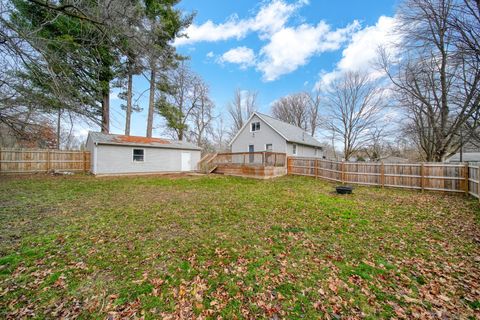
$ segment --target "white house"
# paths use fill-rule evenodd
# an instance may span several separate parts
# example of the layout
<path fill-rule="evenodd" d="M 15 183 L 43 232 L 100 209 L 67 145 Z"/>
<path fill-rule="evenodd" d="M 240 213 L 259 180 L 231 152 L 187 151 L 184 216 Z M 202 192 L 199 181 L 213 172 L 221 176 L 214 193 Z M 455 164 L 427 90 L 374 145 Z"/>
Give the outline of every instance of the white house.
<path fill-rule="evenodd" d="M 97 132 L 89 132 L 86 145 L 91 154 L 91 172 L 96 175 L 139 174 L 192 171 L 197 169 L 197 165 L 200 159 L 201 148 L 187 142 L 170 140 L 158 138 L 151 138 L 110 134 L 106 134 Z"/>
<path fill-rule="evenodd" d="M 253 152 L 268 151 L 285 153 L 288 155 L 292 155 L 308 157 L 323 157 L 323 150 L 320 142 L 302 129 L 298 127 L 258 112 L 254 112 L 235 136 L 230 143 L 231 152 Z"/>

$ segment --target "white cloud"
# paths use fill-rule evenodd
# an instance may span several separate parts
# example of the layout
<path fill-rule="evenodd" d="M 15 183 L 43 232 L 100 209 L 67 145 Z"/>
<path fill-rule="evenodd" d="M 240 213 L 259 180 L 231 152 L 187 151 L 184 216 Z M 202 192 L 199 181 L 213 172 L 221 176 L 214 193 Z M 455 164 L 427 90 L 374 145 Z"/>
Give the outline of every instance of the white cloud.
<path fill-rule="evenodd" d="M 186 33 L 190 37 L 177 39 L 174 44 L 178 46 L 200 42 L 214 42 L 232 39 L 241 40 L 251 33 L 256 33 L 264 43 L 259 50 L 258 57 L 254 54 L 253 50 L 242 46 L 229 50 L 215 60 L 220 63 L 225 62 L 239 64 L 242 69 L 253 66 L 262 73 L 264 81 L 273 81 L 286 74 L 290 73 L 307 64 L 313 56 L 318 55 L 325 52 L 339 50 L 345 42 L 350 41 L 349 45 L 343 52 L 343 58 L 338 64 L 337 68 L 332 74 L 322 73 L 325 79 L 333 78 L 340 70 L 358 67 L 371 58 L 374 53 L 377 44 L 385 40 L 385 30 L 391 28 L 391 17 L 381 17 L 376 25 L 359 30 L 360 24 L 355 21 L 343 28 L 333 29 L 327 22 L 321 21 L 315 25 L 306 23 L 298 25 L 286 25 L 299 8 L 309 4 L 309 0 L 298 0 L 290 4 L 285 0 L 271 0 L 261 3 L 253 17 L 240 19 L 237 15 L 232 16 L 222 23 L 216 24 L 210 20 L 200 25 L 194 24 L 187 28 Z M 214 58 L 213 52 L 208 52 L 207 57 Z"/>
<path fill-rule="evenodd" d="M 213 52 L 211 51 L 207 53 L 206 56 L 208 58 L 213 58 L 215 56 Z"/>
<path fill-rule="evenodd" d="M 294 12 L 303 5 L 308 4 L 307 1 L 301 0 L 293 4 L 289 4 L 282 0 L 273 0 L 262 5 L 255 17 L 246 19 L 240 19 L 235 15 L 227 19 L 224 23 L 216 24 L 210 20 L 200 25 L 193 24 L 187 28 L 185 32 L 189 38 L 177 38 L 174 45 L 178 46 L 200 42 L 213 42 L 226 40 L 234 38 L 238 40 L 244 38 L 249 32 L 259 32 L 260 39 L 264 39 L 274 32 L 282 28 Z"/>
<path fill-rule="evenodd" d="M 374 26 L 369 26 L 357 31 L 351 36 L 351 40 L 348 45 L 343 51 L 341 60 L 337 63 L 336 67 L 332 72 L 320 72 L 320 79 L 315 86 L 318 87 L 326 86 L 343 73 L 351 71 L 356 72 L 367 72 L 371 73 L 373 77 L 381 76 L 377 70 L 375 70 L 372 64 L 375 60 L 377 56 L 377 51 L 380 46 L 384 47 L 390 54 L 396 54 L 398 49 L 395 46 L 399 39 L 392 33 L 396 22 L 395 17 L 381 16 Z"/>
<path fill-rule="evenodd" d="M 178 46 L 187 44 L 191 44 L 202 41 L 211 42 L 226 40 L 233 38 L 240 39 L 245 37 L 249 30 L 249 25 L 247 21 L 239 20 L 235 17 L 232 17 L 224 23 L 220 24 L 216 24 L 209 20 L 201 25 L 197 25 L 193 24 L 187 28 L 186 33 L 189 38 L 177 38 L 174 45 Z"/>
<path fill-rule="evenodd" d="M 260 32 L 260 39 L 267 39 L 269 35 L 271 35 L 280 30 L 284 27 L 288 20 L 295 11 L 299 8 L 306 4 L 304 1 L 300 1 L 294 4 L 288 4 L 281 0 L 274 0 L 269 4 L 262 7 L 256 16 L 251 22 L 251 30 Z"/>
<path fill-rule="evenodd" d="M 220 57 L 219 62 L 226 62 L 230 63 L 239 64 L 242 69 L 244 69 L 255 64 L 255 54 L 253 50 L 244 46 L 240 47 L 237 47 L 226 52 Z"/>
<path fill-rule="evenodd" d="M 263 74 L 264 80 L 269 81 L 275 80 L 282 75 L 289 73 L 295 70 L 299 67 L 308 63 L 309 59 L 314 55 L 324 52 L 338 50 L 343 43 L 348 40 L 350 35 L 357 30 L 359 23 L 355 21 L 346 27 L 332 31 L 329 25 L 322 21 L 315 26 L 307 24 L 303 24 L 297 27 L 289 27 L 283 28 L 272 35 L 270 42 L 261 49 L 261 54 L 262 58 L 257 67 Z"/>

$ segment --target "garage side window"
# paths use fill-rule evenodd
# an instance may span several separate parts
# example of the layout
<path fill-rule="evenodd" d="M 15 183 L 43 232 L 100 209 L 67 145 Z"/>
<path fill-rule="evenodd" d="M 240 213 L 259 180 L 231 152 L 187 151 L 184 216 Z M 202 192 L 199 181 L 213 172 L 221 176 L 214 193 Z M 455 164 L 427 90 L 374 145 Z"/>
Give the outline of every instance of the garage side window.
<path fill-rule="evenodd" d="M 133 149 L 133 161 L 136 162 L 143 162 L 144 160 L 144 149 Z"/>

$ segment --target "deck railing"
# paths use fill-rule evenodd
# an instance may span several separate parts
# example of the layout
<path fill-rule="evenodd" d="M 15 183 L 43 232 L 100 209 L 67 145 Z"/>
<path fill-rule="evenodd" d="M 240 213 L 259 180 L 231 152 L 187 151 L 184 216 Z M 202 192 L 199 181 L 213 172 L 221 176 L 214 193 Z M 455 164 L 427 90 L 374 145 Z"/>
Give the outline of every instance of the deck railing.
<path fill-rule="evenodd" d="M 213 163 L 217 165 L 222 164 L 232 164 L 254 166 L 261 166 L 286 167 L 286 153 L 270 152 L 238 152 L 236 153 L 220 153 L 213 159 Z"/>

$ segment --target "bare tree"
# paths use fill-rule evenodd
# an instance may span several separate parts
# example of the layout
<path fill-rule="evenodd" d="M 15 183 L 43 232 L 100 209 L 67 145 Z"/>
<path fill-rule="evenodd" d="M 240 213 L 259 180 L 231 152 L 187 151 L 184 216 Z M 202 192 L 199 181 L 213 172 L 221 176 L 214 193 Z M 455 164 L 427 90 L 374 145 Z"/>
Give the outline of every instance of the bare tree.
<path fill-rule="evenodd" d="M 257 97 L 258 93 L 254 91 L 243 91 L 239 89 L 235 89 L 233 101 L 229 103 L 228 108 L 228 112 L 232 119 L 233 125 L 231 130 L 233 134 L 234 133 L 238 132 L 243 126 L 245 122 L 250 116 L 252 113 L 258 109 L 257 101 Z"/>
<path fill-rule="evenodd" d="M 332 82 L 325 92 L 325 102 L 328 112 L 324 126 L 336 138 L 343 144 L 344 159 L 348 161 L 351 156 L 371 138 L 368 134 L 370 129 L 380 120 L 380 113 L 384 104 L 383 91 L 377 87 L 376 83 L 370 79 L 368 75 L 355 72 L 348 72 Z"/>
<path fill-rule="evenodd" d="M 408 120 L 407 130 L 424 155 L 425 161 L 441 161 L 458 150 L 466 140 L 461 138 L 461 133 L 468 129 L 467 136 L 471 136 L 480 125 L 479 119 L 480 111 L 480 60 L 477 34 L 480 27 L 479 19 L 478 2 L 464 0 L 465 7 L 460 6 L 455 0 L 405 0 L 397 15 L 400 22 L 396 30 L 403 40 L 401 44 L 404 55 L 397 60 L 388 55 L 384 49 L 380 53 L 382 67 L 395 86 L 396 96 L 399 105 L 405 109 Z M 468 22 L 470 29 L 463 29 Z"/>
<path fill-rule="evenodd" d="M 304 92 L 297 93 L 283 97 L 276 101 L 273 105 L 271 111 L 274 117 L 278 119 L 301 128 L 306 131 L 310 132 L 313 137 L 319 124 L 320 94 L 319 90 L 312 94 Z"/>
<path fill-rule="evenodd" d="M 321 94 L 320 90 L 316 90 L 315 92 L 309 94 L 309 126 L 311 135 L 314 136 L 317 130 L 317 129 L 320 125 L 320 112 Z"/>
<path fill-rule="evenodd" d="M 188 138 L 200 145 L 204 143 L 206 138 L 206 132 L 211 124 L 214 105 L 209 96 L 209 89 L 203 80 L 198 75 L 191 71 L 186 63 L 182 63 L 178 68 L 171 70 L 167 73 L 168 81 L 161 92 L 161 95 L 157 104 L 160 115 L 164 117 L 167 122 L 167 128 L 175 139 L 183 140 Z"/>
<path fill-rule="evenodd" d="M 210 129 L 210 134 L 214 148 L 218 152 L 227 152 L 228 148 L 229 133 L 227 125 L 222 114 L 216 117 L 214 122 Z"/>
<path fill-rule="evenodd" d="M 208 143 L 207 138 L 207 134 L 211 129 L 213 118 L 213 110 L 215 106 L 213 102 L 209 96 L 209 89 L 207 85 L 206 85 L 199 77 L 194 85 L 194 90 L 198 92 L 198 97 L 199 95 L 197 106 L 192 110 L 190 124 L 190 140 L 194 142 L 199 146 L 206 147 Z"/>
<path fill-rule="evenodd" d="M 282 97 L 273 104 L 271 112 L 272 112 L 272 115 L 278 119 L 296 126 L 301 128 L 307 132 L 309 125 L 309 108 L 310 98 L 308 94 L 303 92 Z"/>
<path fill-rule="evenodd" d="M 374 126 L 376 127 L 371 128 L 367 134 L 369 138 L 365 146 L 361 148 L 361 152 L 365 154 L 370 160 L 377 162 L 391 155 L 392 155 L 392 147 L 390 143 L 386 139 L 387 136 L 391 136 L 391 133 L 387 132 L 385 127 Z"/>

